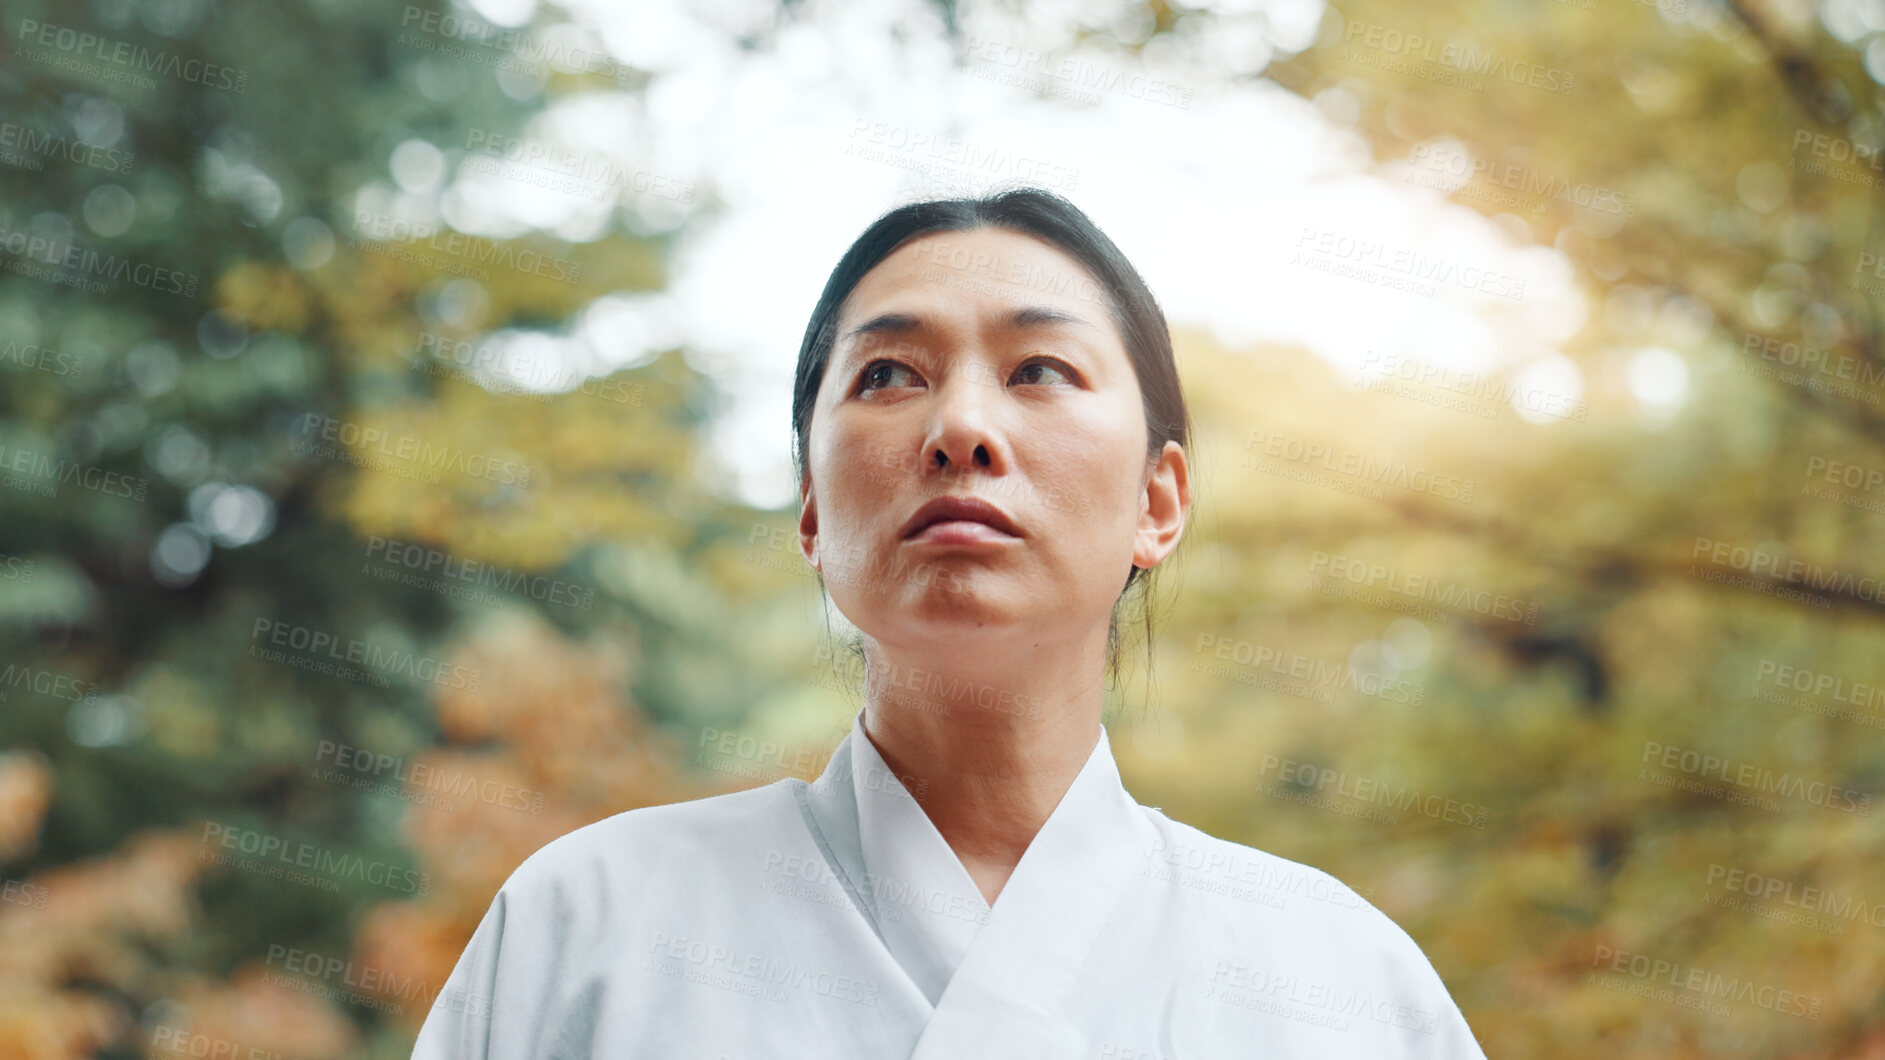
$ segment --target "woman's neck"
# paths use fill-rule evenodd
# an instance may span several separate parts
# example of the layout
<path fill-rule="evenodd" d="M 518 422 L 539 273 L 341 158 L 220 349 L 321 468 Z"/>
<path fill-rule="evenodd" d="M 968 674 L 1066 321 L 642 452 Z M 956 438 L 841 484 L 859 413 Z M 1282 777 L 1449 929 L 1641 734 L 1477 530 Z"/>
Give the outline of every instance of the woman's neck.
<path fill-rule="evenodd" d="M 948 668 L 932 659 L 910 658 L 902 663 L 874 653 L 866 678 L 865 732 L 887 765 L 901 778 L 991 905 L 1027 849 L 1089 759 L 1100 737 L 1102 654 L 1080 664 L 1069 658 L 1062 664 L 1033 644 L 1024 665 L 995 680 L 990 669 Z M 1067 682 L 1066 673 L 1090 672 L 1086 681 Z"/>

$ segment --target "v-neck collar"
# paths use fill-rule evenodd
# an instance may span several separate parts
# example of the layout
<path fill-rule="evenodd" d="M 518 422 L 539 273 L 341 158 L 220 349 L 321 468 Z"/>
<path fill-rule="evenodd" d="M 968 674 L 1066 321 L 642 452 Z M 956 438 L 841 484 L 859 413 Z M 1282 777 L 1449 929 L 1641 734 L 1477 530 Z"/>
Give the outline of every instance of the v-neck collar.
<path fill-rule="evenodd" d="M 1087 761 L 1025 852 L 991 908 L 958 857 L 869 740 L 861 711 L 820 777 L 802 790 L 805 810 L 842 881 L 899 967 L 935 1009 L 914 1056 L 969 1055 L 956 1051 L 996 1033 L 1008 1036 L 997 1051 L 1004 1055 L 1024 1040 L 1057 1055 L 1076 1045 L 1075 1030 L 1056 1015 L 1100 931 L 1157 834 L 1121 781 L 1104 726 Z"/>
<path fill-rule="evenodd" d="M 860 888 L 872 898 L 880 934 L 896 960 L 934 1006 L 989 914 L 991 909 L 957 855 L 867 737 L 860 710 L 848 739 L 853 759 L 852 779 L 863 872 Z"/>

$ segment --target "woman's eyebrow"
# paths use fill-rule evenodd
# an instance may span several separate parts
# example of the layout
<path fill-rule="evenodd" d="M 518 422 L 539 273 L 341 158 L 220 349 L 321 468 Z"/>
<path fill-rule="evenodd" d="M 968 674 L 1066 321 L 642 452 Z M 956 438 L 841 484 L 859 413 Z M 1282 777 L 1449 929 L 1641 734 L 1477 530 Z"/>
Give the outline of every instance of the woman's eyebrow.
<path fill-rule="evenodd" d="M 1018 308 L 1008 317 L 1007 328 L 1015 330 L 1038 327 L 1076 326 L 1098 331 L 1099 327 L 1083 317 L 1047 306 L 1033 305 Z M 847 332 L 842 338 L 841 345 L 847 345 L 860 336 L 868 334 L 905 334 L 926 330 L 928 326 L 922 318 L 913 314 L 901 312 L 889 312 L 873 317 Z"/>

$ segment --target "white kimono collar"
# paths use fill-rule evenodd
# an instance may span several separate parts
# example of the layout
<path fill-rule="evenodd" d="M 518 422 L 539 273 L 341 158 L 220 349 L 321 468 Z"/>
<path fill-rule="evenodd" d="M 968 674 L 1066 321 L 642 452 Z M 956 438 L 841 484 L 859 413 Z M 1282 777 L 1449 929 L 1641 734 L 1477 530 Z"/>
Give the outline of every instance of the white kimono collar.
<path fill-rule="evenodd" d="M 1060 1013 L 1085 959 L 1158 835 L 1143 811 L 1122 785 L 1104 726 L 1087 761 L 1014 870 L 993 907 L 988 906 L 957 856 L 867 738 L 861 710 L 817 781 L 798 789 L 806 817 L 839 879 L 897 963 L 936 1008 L 912 1060 L 969 1055 L 1073 1056 L 1084 1044 L 1076 1028 Z"/>

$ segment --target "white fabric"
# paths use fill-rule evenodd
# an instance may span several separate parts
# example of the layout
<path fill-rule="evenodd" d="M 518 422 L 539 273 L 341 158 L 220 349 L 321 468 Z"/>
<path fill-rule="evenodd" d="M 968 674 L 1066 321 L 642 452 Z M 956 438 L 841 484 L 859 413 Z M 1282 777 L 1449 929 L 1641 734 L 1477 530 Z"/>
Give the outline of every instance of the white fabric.
<path fill-rule="evenodd" d="M 1206 834 L 1138 804 L 1123 788 L 1104 729 L 1086 763 L 990 907 L 943 838 L 863 733 L 862 712 L 816 782 L 788 779 L 744 792 L 623 813 L 559 837 L 528 858 L 503 885 L 427 1017 L 414 1060 L 527 1060 L 589 1057 L 865 1060 L 1199 1060 L 1225 1058 L 1485 1058 L 1432 966 L 1404 930 L 1326 873 Z"/>
<path fill-rule="evenodd" d="M 860 840 L 863 884 L 858 888 L 872 901 L 873 915 L 893 959 L 935 1006 L 991 910 L 961 861 L 862 731 L 861 712 L 847 741 L 853 758 L 853 797 Z"/>

